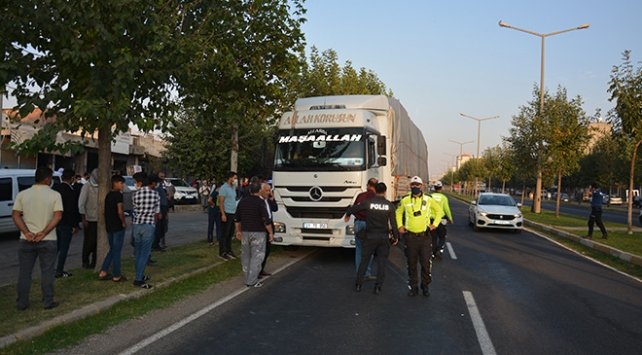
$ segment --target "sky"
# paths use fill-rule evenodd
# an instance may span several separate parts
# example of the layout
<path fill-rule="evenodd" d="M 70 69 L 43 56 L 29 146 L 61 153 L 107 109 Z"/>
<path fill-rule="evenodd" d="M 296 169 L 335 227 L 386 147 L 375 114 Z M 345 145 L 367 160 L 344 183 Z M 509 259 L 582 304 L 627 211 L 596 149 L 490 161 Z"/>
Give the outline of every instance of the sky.
<path fill-rule="evenodd" d="M 368 0 L 306 0 L 307 20 L 303 27 L 308 47 L 315 46 L 321 51 L 331 48 L 338 52 L 340 63 L 350 60 L 354 67 L 364 67 L 375 72 L 402 103 L 426 139 L 429 151 L 429 169 L 432 177 L 441 177 L 454 162 L 461 146 L 449 140 L 472 143 L 463 145 L 463 153 L 477 155 L 477 121 L 462 117 L 458 113 L 480 118 L 500 116 L 481 123 L 480 153 L 486 148 L 499 145 L 509 133 L 512 117 L 533 98 L 533 88 L 540 85 L 541 38 L 498 26 L 500 19 L 513 26 L 539 33 L 550 33 L 589 23 L 589 28 L 547 37 L 545 41 L 545 90 L 554 93 L 558 86 L 565 88 L 569 97 L 582 96 L 584 111 L 591 117 L 600 107 L 603 118 L 612 107 L 607 90 L 612 67 L 622 63 L 622 51 L 631 49 L 633 62 L 642 61 L 642 0 L 541 0 L 536 2 L 518 0 L 452 1 Z"/>

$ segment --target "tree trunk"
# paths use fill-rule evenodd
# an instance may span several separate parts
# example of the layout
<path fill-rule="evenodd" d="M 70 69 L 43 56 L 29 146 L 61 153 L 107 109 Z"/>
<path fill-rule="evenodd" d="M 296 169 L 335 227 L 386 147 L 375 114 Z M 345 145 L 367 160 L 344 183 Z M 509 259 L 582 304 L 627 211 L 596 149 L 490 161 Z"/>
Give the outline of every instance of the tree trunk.
<path fill-rule="evenodd" d="M 523 185 L 521 197 L 521 202 L 523 206 L 524 204 L 526 190 L 526 187 L 525 182 Z"/>
<path fill-rule="evenodd" d="M 557 172 L 557 197 L 555 200 L 555 217 L 559 218 L 560 214 L 560 203 L 562 199 L 562 172 L 561 170 Z"/>
<path fill-rule="evenodd" d="M 238 133 L 238 124 L 233 122 L 231 129 L 231 141 L 230 170 L 238 173 L 238 154 L 239 150 Z"/>
<path fill-rule="evenodd" d="M 628 222 L 627 230 L 627 234 L 632 235 L 633 233 L 632 224 L 633 192 L 634 184 L 635 166 L 635 162 L 637 158 L 637 151 L 639 147 L 642 143 L 642 139 L 635 144 L 630 165 L 630 170 L 629 193 L 629 197 L 627 203 L 627 224 Z"/>
<path fill-rule="evenodd" d="M 505 193 L 505 188 L 506 180 L 502 180 L 502 193 Z"/>
<path fill-rule="evenodd" d="M 95 271 L 99 272 L 106 255 L 109 250 L 109 246 L 105 224 L 104 209 L 104 203 L 106 195 L 111 188 L 110 180 L 111 178 L 111 142 L 112 134 L 110 128 L 101 128 L 98 132 L 98 213 L 97 236 L 97 250 Z"/>
<path fill-rule="evenodd" d="M 541 203 L 542 181 L 542 171 L 540 167 L 538 167 L 537 174 L 536 184 L 535 189 L 535 193 L 533 197 L 532 213 L 533 212 L 537 214 L 541 213 Z"/>

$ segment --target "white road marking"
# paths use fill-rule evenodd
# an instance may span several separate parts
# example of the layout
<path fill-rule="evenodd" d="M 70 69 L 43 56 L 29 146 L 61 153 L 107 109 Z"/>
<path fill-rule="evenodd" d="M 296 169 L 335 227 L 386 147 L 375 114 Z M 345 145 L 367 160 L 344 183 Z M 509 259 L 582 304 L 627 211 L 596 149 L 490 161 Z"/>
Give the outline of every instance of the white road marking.
<path fill-rule="evenodd" d="M 247 291 L 251 289 L 251 287 L 243 287 L 229 295 L 181 320 L 143 340 L 129 348 L 121 352 L 120 355 L 129 355 L 134 354 L 151 344 L 179 329 L 213 310 L 229 301 Z M 273 272 L 274 275 L 299 261 L 305 259 L 305 257 L 291 261 Z"/>
<path fill-rule="evenodd" d="M 496 355 L 496 352 L 487 331 L 472 294 L 470 291 L 463 291 L 463 295 L 465 299 L 472 322 L 483 354 L 486 355 Z"/>
<path fill-rule="evenodd" d="M 452 246 L 450 242 L 446 242 L 446 246 L 448 250 L 450 256 L 452 260 L 457 260 L 457 257 Z"/>

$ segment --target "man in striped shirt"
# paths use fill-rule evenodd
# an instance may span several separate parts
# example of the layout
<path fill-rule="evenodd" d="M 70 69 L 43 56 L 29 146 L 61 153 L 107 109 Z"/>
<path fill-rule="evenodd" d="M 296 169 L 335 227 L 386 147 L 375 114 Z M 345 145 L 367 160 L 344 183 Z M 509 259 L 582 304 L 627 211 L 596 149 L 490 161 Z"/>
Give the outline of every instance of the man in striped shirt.
<path fill-rule="evenodd" d="M 157 182 L 157 176 L 148 176 L 144 172 L 140 172 L 133 175 L 138 189 L 134 194 L 132 199 L 133 203 L 133 233 L 135 252 L 135 278 L 133 284 L 138 287 L 148 289 L 152 287 L 148 282 L 149 277 L 144 275 L 145 268 L 147 264 L 151 251 L 152 244 L 154 240 L 155 225 L 160 217 L 160 198 L 158 194 L 155 190 L 155 185 Z"/>

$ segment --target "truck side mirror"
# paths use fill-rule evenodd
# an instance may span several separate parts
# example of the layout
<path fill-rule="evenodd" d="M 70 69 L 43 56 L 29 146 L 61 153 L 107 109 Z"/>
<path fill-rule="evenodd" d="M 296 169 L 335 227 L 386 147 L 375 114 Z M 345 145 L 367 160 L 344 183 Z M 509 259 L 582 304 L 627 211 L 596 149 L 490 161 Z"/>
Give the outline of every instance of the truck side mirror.
<path fill-rule="evenodd" d="M 387 155 L 386 150 L 386 136 L 380 135 L 377 138 L 377 151 L 378 155 Z M 386 163 L 382 164 L 385 165 L 385 164 Z M 380 164 L 378 165 L 383 165 L 381 164 Z"/>
<path fill-rule="evenodd" d="M 386 166 L 387 162 L 387 161 L 386 157 L 380 156 L 379 156 L 377 160 L 378 167 L 379 166 Z"/>

